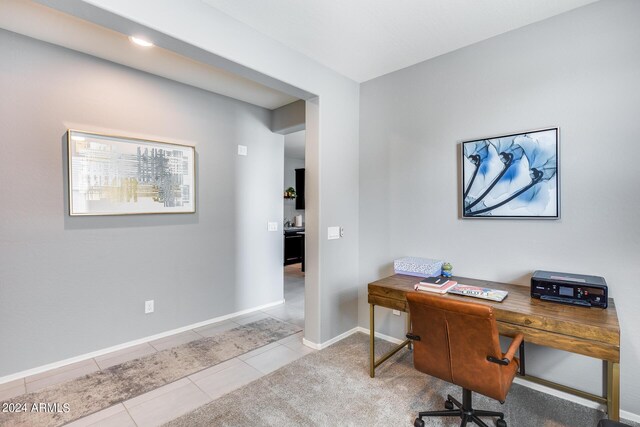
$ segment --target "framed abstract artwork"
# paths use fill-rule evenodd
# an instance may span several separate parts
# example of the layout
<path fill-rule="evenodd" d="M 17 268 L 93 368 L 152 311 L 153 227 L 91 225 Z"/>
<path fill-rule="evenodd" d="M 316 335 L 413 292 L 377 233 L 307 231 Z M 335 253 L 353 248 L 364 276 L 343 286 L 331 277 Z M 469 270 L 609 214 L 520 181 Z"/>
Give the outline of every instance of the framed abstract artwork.
<path fill-rule="evenodd" d="M 176 213 L 195 213 L 195 147 L 164 142 L 104 135 L 74 130 L 67 130 L 68 144 L 69 213 L 71 216 Z"/>
<path fill-rule="evenodd" d="M 556 219 L 560 217 L 559 180 L 559 128 L 555 127 L 462 142 L 461 146 L 462 152 L 462 218 L 523 218 Z"/>

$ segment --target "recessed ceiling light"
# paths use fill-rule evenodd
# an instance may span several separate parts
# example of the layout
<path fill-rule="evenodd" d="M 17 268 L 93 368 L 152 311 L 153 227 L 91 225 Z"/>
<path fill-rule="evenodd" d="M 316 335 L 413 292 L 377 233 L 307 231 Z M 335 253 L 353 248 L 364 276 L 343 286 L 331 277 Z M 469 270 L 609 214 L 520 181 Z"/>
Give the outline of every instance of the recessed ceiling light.
<path fill-rule="evenodd" d="M 152 43 L 148 41 L 137 37 L 131 36 L 130 35 L 129 40 L 132 42 L 140 46 L 145 47 L 150 47 L 154 46 L 153 43 Z"/>

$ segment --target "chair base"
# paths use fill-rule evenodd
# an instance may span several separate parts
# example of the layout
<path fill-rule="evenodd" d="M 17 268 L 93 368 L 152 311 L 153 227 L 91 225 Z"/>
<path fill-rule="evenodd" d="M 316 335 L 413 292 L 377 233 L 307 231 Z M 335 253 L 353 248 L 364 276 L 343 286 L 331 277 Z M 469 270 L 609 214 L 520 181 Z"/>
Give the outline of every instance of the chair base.
<path fill-rule="evenodd" d="M 462 419 L 460 426 L 465 427 L 469 423 L 474 423 L 482 427 L 490 427 L 479 418 L 482 417 L 496 417 L 500 418 L 496 422 L 496 427 L 507 427 L 504 417 L 504 413 L 491 411 L 478 410 L 472 408 L 471 390 L 463 389 L 463 402 L 461 403 L 448 394 L 445 405 L 446 410 L 440 411 L 435 411 L 419 412 L 418 417 L 414 422 L 414 427 L 425 427 L 423 417 L 459 417 Z M 458 408 L 455 410 L 454 406 Z"/>

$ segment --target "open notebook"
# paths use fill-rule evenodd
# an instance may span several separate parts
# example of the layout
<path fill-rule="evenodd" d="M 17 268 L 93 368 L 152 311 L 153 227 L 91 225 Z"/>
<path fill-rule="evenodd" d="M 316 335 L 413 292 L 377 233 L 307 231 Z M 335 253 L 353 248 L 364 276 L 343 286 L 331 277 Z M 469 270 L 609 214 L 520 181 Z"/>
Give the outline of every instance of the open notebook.
<path fill-rule="evenodd" d="M 496 301 L 500 302 L 504 300 L 508 294 L 508 291 L 505 291 L 488 288 L 466 285 L 462 284 L 458 284 L 455 286 L 450 288 L 447 292 L 449 293 L 478 298 Z"/>

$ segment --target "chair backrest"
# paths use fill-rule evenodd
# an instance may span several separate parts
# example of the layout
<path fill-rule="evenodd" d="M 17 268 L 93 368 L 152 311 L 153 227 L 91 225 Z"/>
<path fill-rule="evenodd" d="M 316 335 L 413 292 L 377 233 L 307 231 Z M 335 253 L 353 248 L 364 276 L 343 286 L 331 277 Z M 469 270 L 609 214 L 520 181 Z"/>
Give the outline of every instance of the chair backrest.
<path fill-rule="evenodd" d="M 420 341 L 414 341 L 414 365 L 416 369 L 441 379 L 501 401 L 505 400 L 512 378 L 507 381 L 502 368 L 508 368 L 486 360 L 489 355 L 499 359 L 503 357 L 495 318 L 491 307 L 475 303 L 465 302 L 427 293 L 412 292 L 407 294 L 413 334 L 420 337 Z M 510 365 L 509 370 L 515 369 Z"/>

